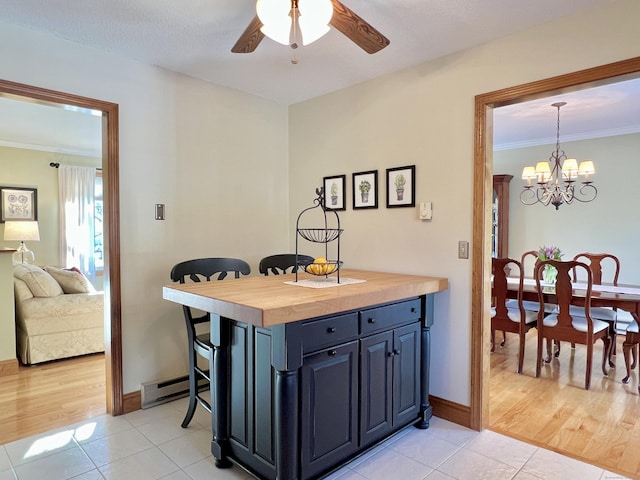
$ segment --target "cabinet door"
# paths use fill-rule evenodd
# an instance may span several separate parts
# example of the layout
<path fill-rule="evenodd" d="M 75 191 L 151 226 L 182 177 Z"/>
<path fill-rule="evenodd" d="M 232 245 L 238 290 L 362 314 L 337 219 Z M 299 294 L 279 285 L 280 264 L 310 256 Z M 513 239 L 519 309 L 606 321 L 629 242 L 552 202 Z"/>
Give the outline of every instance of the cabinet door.
<path fill-rule="evenodd" d="M 353 341 L 333 348 L 327 349 L 305 357 L 301 371 L 301 456 L 302 478 L 308 478 L 321 473 L 352 454 L 357 450 L 358 393 L 358 341 Z"/>
<path fill-rule="evenodd" d="M 399 427 L 417 419 L 420 405 L 420 357 L 421 334 L 419 322 L 396 329 L 394 333 L 393 364 L 393 427 Z"/>
<path fill-rule="evenodd" d="M 365 446 L 383 437 L 392 430 L 392 365 L 393 331 L 387 331 L 378 334 L 372 335 L 361 340 L 360 384 L 361 396 L 360 437 L 361 445 Z"/>

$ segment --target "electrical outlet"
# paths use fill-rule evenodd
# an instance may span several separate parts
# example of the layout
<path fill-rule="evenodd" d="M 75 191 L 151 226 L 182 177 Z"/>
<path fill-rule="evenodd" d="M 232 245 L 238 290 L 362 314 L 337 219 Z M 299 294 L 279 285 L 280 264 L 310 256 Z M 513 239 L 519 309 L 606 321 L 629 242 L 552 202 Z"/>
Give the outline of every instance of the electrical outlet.
<path fill-rule="evenodd" d="M 468 259 L 469 257 L 469 242 L 467 241 L 459 241 L 458 244 L 458 258 L 461 259 Z"/>

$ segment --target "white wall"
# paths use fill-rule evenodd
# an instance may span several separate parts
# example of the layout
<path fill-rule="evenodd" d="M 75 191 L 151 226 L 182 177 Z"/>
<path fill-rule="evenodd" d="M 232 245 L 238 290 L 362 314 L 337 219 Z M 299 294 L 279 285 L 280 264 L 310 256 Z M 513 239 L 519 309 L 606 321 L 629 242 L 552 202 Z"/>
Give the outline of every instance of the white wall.
<path fill-rule="evenodd" d="M 470 327 L 471 261 L 457 259 L 457 241 L 472 238 L 474 97 L 480 94 L 640 55 L 640 32 L 636 21 L 640 16 L 640 1 L 622 0 L 590 12 L 570 17 L 391 75 L 290 107 L 290 154 L 291 224 L 299 211 L 311 202 L 313 186 L 319 186 L 323 176 L 345 174 L 349 176 L 347 195 L 351 199 L 350 175 L 354 172 L 377 169 L 382 177 L 380 192 L 385 193 L 385 168 L 416 164 L 417 201 L 433 201 L 433 220 L 425 223 L 417 219 L 417 209 L 387 209 L 383 194 L 377 210 L 353 211 L 350 206 L 340 215 L 344 230 L 342 258 L 347 266 L 449 277 L 450 291 L 437 295 L 433 343 L 430 392 L 435 395 L 464 405 L 470 405 Z"/>
<path fill-rule="evenodd" d="M 168 272 L 175 261 L 203 255 L 241 256 L 248 259 L 255 271 L 262 254 L 292 248 L 296 215 L 311 203 L 323 176 L 376 169 L 380 170 L 380 209 L 351 211 L 350 176 L 347 183 L 347 210 L 341 216 L 345 230 L 342 256 L 347 266 L 444 276 L 450 278 L 450 291 L 438 295 L 433 340 L 431 393 L 454 402 L 469 405 L 470 286 L 470 261 L 457 259 L 457 240 L 471 240 L 474 95 L 489 91 L 640 55 L 640 33 L 635 22 L 640 16 L 640 1 L 622 0 L 594 12 L 575 16 L 307 102 L 287 108 L 256 98 L 6 24 L 0 30 L 0 55 L 4 79 L 106 100 L 120 104 L 121 222 L 124 392 L 138 390 L 141 382 L 185 373 L 186 353 L 180 309 L 161 300 L 161 286 L 168 282 Z M 432 222 L 420 222 L 415 209 L 385 209 L 384 168 L 414 164 L 417 169 L 417 200 L 433 201 L 434 215 Z M 167 221 L 153 221 L 154 203 L 167 203 Z"/>
<path fill-rule="evenodd" d="M 287 110 L 283 106 L 226 88 L 219 87 L 19 27 L 3 24 L 0 30 L 0 54 L 3 79 L 91 97 L 119 104 L 123 361 L 124 393 L 139 390 L 141 382 L 186 374 L 187 352 L 182 313 L 178 306 L 162 300 L 162 285 L 170 283 L 169 270 L 178 261 L 203 256 L 236 256 L 245 258 L 256 272 L 258 261 L 263 255 L 287 250 L 289 246 L 288 201 L 287 182 Z M 155 203 L 166 203 L 166 221 L 154 221 Z"/>
<path fill-rule="evenodd" d="M 518 259 L 524 251 L 536 249 L 543 245 L 552 245 L 560 247 L 563 253 L 563 259 L 570 259 L 580 252 L 607 253 L 615 254 L 621 260 L 620 283 L 640 284 L 640 253 L 637 247 L 638 221 L 640 217 L 636 207 L 640 204 L 640 191 L 636 185 L 640 175 L 640 134 L 625 135 L 570 142 L 561 142 L 561 148 L 572 158 L 593 160 L 596 166 L 596 174 L 592 177 L 598 189 L 598 197 L 591 203 L 574 202 L 570 205 L 562 205 L 557 212 L 552 205 L 545 207 L 539 204 L 530 206 L 523 205 L 520 200 L 523 182 L 520 178 L 523 167 L 548 158 L 555 148 L 555 144 L 494 152 L 494 173 L 510 173 L 515 176 L 510 183 L 508 255 Z"/>

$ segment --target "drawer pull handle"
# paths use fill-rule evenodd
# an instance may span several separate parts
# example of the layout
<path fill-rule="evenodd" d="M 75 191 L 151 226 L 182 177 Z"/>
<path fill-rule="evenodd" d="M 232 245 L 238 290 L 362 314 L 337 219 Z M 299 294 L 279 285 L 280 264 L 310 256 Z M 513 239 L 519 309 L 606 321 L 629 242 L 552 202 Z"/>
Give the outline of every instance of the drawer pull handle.
<path fill-rule="evenodd" d="M 412 307 L 411 310 L 412 313 L 415 313 L 416 312 L 416 308 L 414 307 Z"/>
<path fill-rule="evenodd" d="M 337 353 L 337 351 L 335 350 L 330 350 L 329 352 L 328 350 L 328 355 L 331 356 L 335 356 Z"/>
<path fill-rule="evenodd" d="M 375 323 L 375 318 L 370 318 L 372 317 L 368 318 L 368 323 L 372 324 Z"/>
<path fill-rule="evenodd" d="M 336 332 L 336 328 L 334 327 L 328 327 L 327 329 L 327 333 L 334 333 Z"/>
<path fill-rule="evenodd" d="M 400 351 L 397 349 L 395 349 L 388 353 L 388 356 L 391 357 L 396 356 L 400 354 Z"/>

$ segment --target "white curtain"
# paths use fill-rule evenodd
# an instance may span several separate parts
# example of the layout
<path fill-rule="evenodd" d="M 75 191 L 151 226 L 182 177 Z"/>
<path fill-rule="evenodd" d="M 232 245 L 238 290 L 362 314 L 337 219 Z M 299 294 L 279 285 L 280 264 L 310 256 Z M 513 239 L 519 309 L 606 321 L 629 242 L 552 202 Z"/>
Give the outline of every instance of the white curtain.
<path fill-rule="evenodd" d="M 58 174 L 59 182 L 59 209 L 60 259 L 63 267 L 77 267 L 95 284 L 94 235 L 94 196 L 96 172 L 96 167 L 81 167 L 60 165 Z"/>

